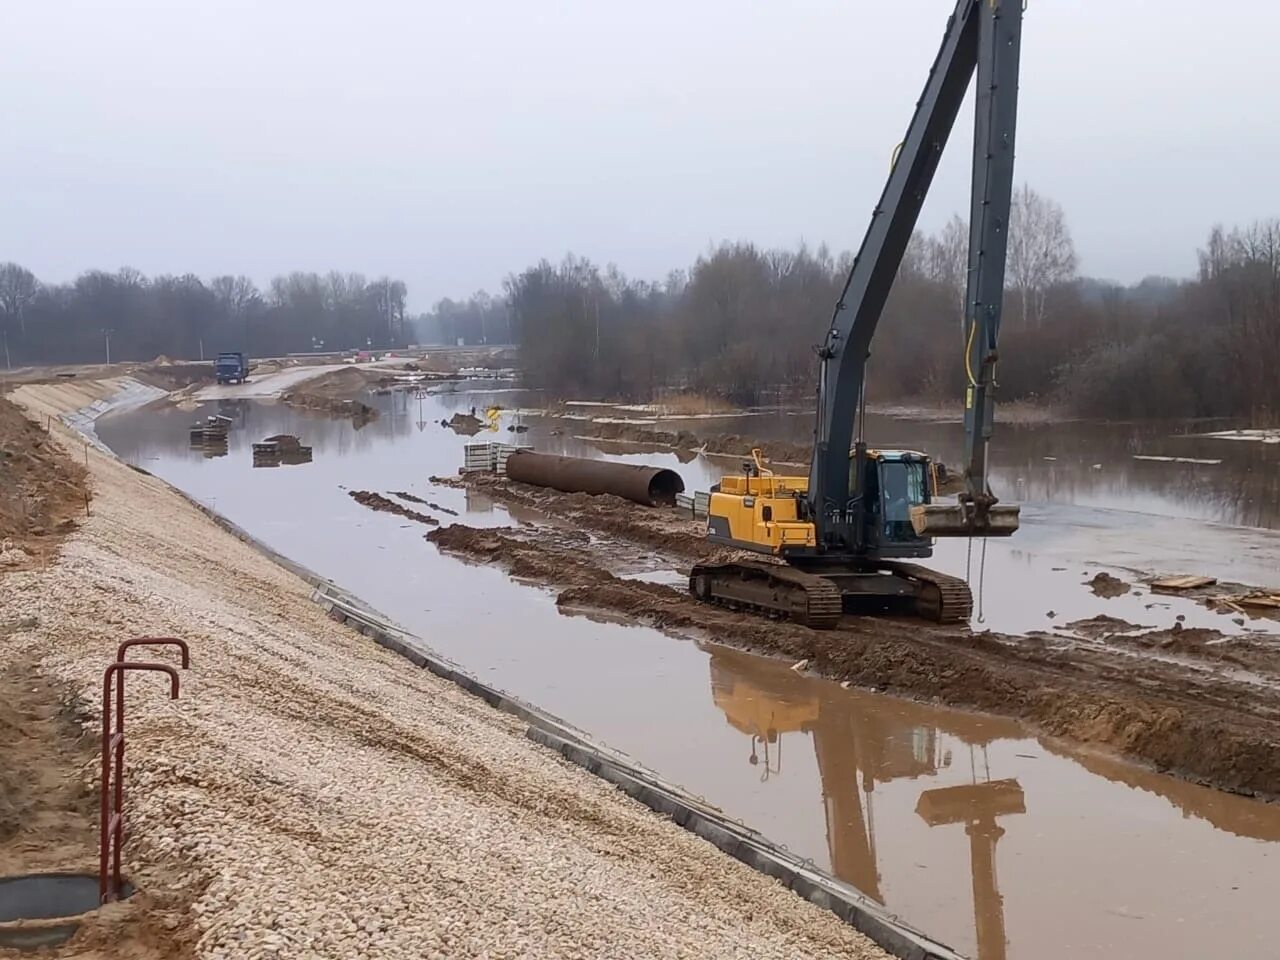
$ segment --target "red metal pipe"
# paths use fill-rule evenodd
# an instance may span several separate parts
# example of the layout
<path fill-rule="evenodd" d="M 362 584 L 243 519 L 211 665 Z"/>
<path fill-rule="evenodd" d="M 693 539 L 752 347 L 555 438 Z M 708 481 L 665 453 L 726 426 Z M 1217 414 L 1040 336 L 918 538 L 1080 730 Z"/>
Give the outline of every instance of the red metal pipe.
<path fill-rule="evenodd" d="M 106 903 L 117 899 L 121 883 L 121 849 L 123 842 L 123 772 L 125 737 L 124 732 L 124 672 L 132 670 L 163 672 L 170 676 L 170 699 L 178 699 L 181 681 L 176 670 L 166 664 L 116 661 L 106 668 L 103 677 L 103 701 L 102 776 L 100 810 L 100 859 L 99 870 L 100 902 Z M 112 702 L 113 680 L 115 685 L 116 705 L 113 731 Z"/>
<path fill-rule="evenodd" d="M 127 640 L 119 645 L 117 652 L 117 662 L 124 662 L 125 652 L 133 646 L 176 646 L 180 649 L 182 660 L 181 665 L 183 669 L 188 669 L 190 665 L 190 654 L 188 644 L 183 640 L 176 638 L 167 638 L 140 637 Z"/>

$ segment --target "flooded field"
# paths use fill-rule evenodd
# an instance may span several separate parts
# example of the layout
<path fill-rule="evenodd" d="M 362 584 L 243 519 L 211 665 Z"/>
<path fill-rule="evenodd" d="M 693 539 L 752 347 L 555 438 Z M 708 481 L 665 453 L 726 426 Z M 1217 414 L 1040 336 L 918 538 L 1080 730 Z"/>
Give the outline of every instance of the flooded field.
<path fill-rule="evenodd" d="M 1266 915 L 1280 875 L 1280 807 L 1224 794 L 1030 735 L 1017 723 L 872 694 L 793 672 L 787 664 L 655 630 L 560 613 L 548 592 L 513 582 L 504 571 L 444 557 L 422 539 L 427 528 L 404 517 L 372 512 L 348 496 L 353 490 L 405 491 L 458 512 L 468 526 L 549 523 L 538 513 L 428 482 L 430 476 L 456 473 L 466 439 L 438 425 L 457 412 L 525 401 L 515 393 L 373 397 L 382 416 L 360 428 L 277 405 L 241 402 L 125 414 L 99 422 L 99 436 L 126 459 L 168 480 L 286 554 L 352 590 L 477 675 L 577 724 L 843 878 L 923 930 L 982 960 L 1013 957 L 1265 955 L 1270 942 Z M 987 547 L 986 625 L 1009 631 L 1043 630 L 1099 613 L 1165 626 L 1176 616 L 1229 631 L 1235 624 L 1187 599 L 1151 597 L 1143 587 L 1110 601 L 1095 596 L 1082 584 L 1099 569 L 1202 572 L 1250 583 L 1275 584 L 1280 536 L 1228 524 L 1277 525 L 1261 503 L 1275 477 L 1274 446 L 1168 438 L 1150 427 L 1093 429 L 1067 424 L 1010 429 L 999 450 L 1001 491 L 1027 500 L 1018 537 Z M 528 434 L 509 433 L 510 422 L 474 438 L 536 443 L 540 450 L 598 456 L 610 447 L 573 438 L 573 421 L 527 420 Z M 886 419 L 876 427 L 878 442 L 919 447 L 954 460 L 959 425 Z M 667 464 L 682 473 L 687 489 L 703 489 L 734 463 L 732 458 L 609 452 L 625 460 Z M 296 436 L 314 452 L 310 463 L 254 469 L 251 444 L 276 435 Z M 618 543 L 611 555 L 637 577 L 671 578 L 671 562 L 642 547 Z M 215 413 L 232 418 L 225 448 L 191 448 L 188 431 L 193 418 Z M 765 434 L 789 418 L 752 416 L 750 425 L 715 423 L 715 431 Z M 936 566 L 964 575 L 966 545 L 952 542 L 936 558 Z M 1132 460 L 1135 454 L 1211 457 L 1224 461 L 1213 466 Z M 550 524 L 549 536 L 596 536 Z M 1165 453 L 1183 442 L 1199 453 Z"/>
<path fill-rule="evenodd" d="M 998 423 L 992 447 L 992 483 L 1002 497 L 1012 500 L 1061 504 L 1212 521 L 1222 524 L 1280 529 L 1280 442 L 1239 441 L 1206 435 L 1233 425 L 1221 420 L 1117 423 L 1065 420 L 1046 423 Z M 918 448 L 951 465 L 961 463 L 964 426 L 957 419 L 913 419 L 869 412 L 866 433 L 873 446 Z M 812 413 L 772 411 L 752 415 L 663 421 L 664 428 L 737 434 L 768 440 L 808 441 L 812 432 Z"/>

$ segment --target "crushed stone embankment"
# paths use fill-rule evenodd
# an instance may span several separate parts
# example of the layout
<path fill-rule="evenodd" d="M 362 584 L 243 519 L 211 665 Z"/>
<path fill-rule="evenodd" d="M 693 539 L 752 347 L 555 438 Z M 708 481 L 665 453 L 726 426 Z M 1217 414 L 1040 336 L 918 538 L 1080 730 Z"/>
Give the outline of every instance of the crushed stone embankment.
<path fill-rule="evenodd" d="M 23 616 L 1 647 L 6 664 L 25 657 L 42 676 L 73 690 L 90 733 L 98 721 L 101 670 L 122 638 L 140 634 L 181 636 L 191 643 L 193 662 L 177 702 L 151 677 L 137 676 L 129 686 L 128 870 L 142 887 L 168 891 L 167 919 L 188 955 L 200 957 L 464 957 L 885 956 L 856 931 L 526 739 L 523 725 L 322 616 L 304 583 L 212 523 L 162 482 L 90 450 L 93 515 L 66 542 L 56 565 L 0 575 L 0 609 Z M 49 407 L 50 398 L 31 387 L 18 391 L 18 403 Z"/>

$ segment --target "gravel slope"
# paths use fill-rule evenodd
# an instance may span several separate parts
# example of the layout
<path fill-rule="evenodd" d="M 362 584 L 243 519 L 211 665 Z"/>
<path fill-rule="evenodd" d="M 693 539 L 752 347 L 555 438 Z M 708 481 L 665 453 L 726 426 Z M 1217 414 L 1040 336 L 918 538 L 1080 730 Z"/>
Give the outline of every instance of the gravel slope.
<path fill-rule="evenodd" d="M 195 957 L 886 957 L 855 931 L 524 738 L 522 725 L 323 617 L 302 583 L 215 526 L 164 485 L 91 450 L 92 517 L 65 544 L 61 560 L 49 569 L 0 576 L 0 611 L 38 620 L 7 637 L 0 658 L 34 657 L 46 674 L 79 690 L 95 730 L 102 670 L 119 640 L 132 635 L 179 635 L 191 642 L 193 662 L 179 701 L 169 702 L 161 679 L 137 674 L 129 682 L 130 839 L 125 858 L 133 877 L 182 895 L 175 935 Z M 40 387 L 24 387 L 14 398 L 34 408 L 58 406 Z"/>

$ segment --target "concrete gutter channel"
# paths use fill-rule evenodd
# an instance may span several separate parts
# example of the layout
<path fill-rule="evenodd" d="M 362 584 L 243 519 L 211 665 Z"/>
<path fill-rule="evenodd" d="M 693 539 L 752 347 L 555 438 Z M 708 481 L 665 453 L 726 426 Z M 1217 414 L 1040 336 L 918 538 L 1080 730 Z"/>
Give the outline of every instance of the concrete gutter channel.
<path fill-rule="evenodd" d="M 923 934 L 850 885 L 826 873 L 684 789 L 666 781 L 625 754 L 593 741 L 588 735 L 560 719 L 479 680 L 431 650 L 419 638 L 398 627 L 363 601 L 306 567 L 278 553 L 250 533 L 176 487 L 166 484 L 220 527 L 313 586 L 312 598 L 336 621 L 347 624 L 380 645 L 528 724 L 525 736 L 610 783 L 628 795 L 754 869 L 781 882 L 799 896 L 839 917 L 891 954 L 904 960 L 965 960 L 961 954 Z M 93 422 L 104 413 L 138 406 L 156 398 L 128 388 L 112 398 L 61 416 L 62 421 L 82 434 L 107 455 L 119 458 L 97 438 Z"/>

